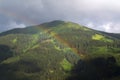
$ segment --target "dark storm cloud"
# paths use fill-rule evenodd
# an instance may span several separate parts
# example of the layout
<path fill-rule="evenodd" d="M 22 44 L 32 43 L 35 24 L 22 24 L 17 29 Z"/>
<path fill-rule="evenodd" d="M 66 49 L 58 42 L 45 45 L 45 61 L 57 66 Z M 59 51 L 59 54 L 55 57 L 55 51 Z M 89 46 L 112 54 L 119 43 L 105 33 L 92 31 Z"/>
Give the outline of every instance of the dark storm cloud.
<path fill-rule="evenodd" d="M 83 25 L 87 25 L 89 27 L 96 29 L 103 30 L 109 32 L 119 32 L 120 30 L 120 9 L 119 11 L 120 5 L 120 1 L 118 0 L 1 0 L 0 3 L 0 31 L 18 27 L 24 27 L 30 25 L 38 24 L 54 20 L 62 20 L 71 21 L 79 23 Z M 3 26 L 1 26 L 2 24 Z M 4 26 L 4 28 L 2 27 Z"/>

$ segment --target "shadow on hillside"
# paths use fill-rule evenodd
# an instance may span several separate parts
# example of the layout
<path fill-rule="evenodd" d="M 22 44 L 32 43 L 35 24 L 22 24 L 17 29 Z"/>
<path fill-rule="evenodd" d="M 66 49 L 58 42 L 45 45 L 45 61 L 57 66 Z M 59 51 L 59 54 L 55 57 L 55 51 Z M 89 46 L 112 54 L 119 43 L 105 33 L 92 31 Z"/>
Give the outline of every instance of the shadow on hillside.
<path fill-rule="evenodd" d="M 39 32 L 40 31 L 38 27 L 27 27 L 25 28 L 18 28 L 6 31 L 7 32 L 2 32 L 0 35 L 0 36 L 4 36 L 10 34 L 35 34 Z"/>
<path fill-rule="evenodd" d="M 8 58 L 13 56 L 13 53 L 9 46 L 4 45 L 0 45 L 0 62 Z"/>
<path fill-rule="evenodd" d="M 15 56 L 17 57 L 14 56 L 13 58 L 8 58 L 11 59 L 6 61 L 6 62 L 0 64 L 0 80 L 39 80 L 37 79 L 38 77 L 37 73 L 38 75 L 41 71 L 41 69 L 37 64 L 37 62 L 27 59 L 20 59 L 22 58 L 16 59 L 19 57 Z"/>
<path fill-rule="evenodd" d="M 0 45 L 0 80 L 35 80 L 32 78 L 35 78 L 34 75 L 36 76 L 36 73 L 38 73 L 42 70 L 41 69 L 37 64 L 37 62 L 31 60 L 24 58 L 26 59 L 21 59 L 20 57 L 20 59 L 16 56 L 13 57 L 14 52 L 12 50 L 9 46 L 4 45 Z M 37 80 L 39 79 L 34 79 Z"/>
<path fill-rule="evenodd" d="M 33 63 L 35 62 L 25 61 L 19 60 L 21 61 L 17 61 L 10 63 L 4 64 L 0 64 L 0 80 L 39 80 L 37 79 L 38 77 L 37 73 L 38 74 L 39 74 L 41 70 L 40 67 L 35 64 Z"/>
<path fill-rule="evenodd" d="M 91 60 L 83 61 L 79 61 L 78 63 L 71 72 L 72 76 L 66 79 L 67 80 L 109 80 L 116 77 L 120 76 L 120 66 L 117 65 L 115 58 L 111 56 L 112 57 L 109 57 L 106 59 L 102 57 L 96 58 Z"/>

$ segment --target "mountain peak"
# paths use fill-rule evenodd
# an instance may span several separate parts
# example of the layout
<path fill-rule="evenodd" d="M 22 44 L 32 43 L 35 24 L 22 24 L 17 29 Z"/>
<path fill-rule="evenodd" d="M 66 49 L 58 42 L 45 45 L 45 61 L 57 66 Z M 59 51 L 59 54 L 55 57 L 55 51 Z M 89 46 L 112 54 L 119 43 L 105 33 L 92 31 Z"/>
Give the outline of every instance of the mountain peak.
<path fill-rule="evenodd" d="M 53 20 L 55 21 L 51 21 L 51 23 L 64 23 L 66 21 L 58 20 Z"/>
<path fill-rule="evenodd" d="M 43 26 L 49 27 L 47 26 L 52 27 L 60 24 L 64 24 L 65 22 L 61 20 L 55 20 L 53 21 L 41 24 Z"/>

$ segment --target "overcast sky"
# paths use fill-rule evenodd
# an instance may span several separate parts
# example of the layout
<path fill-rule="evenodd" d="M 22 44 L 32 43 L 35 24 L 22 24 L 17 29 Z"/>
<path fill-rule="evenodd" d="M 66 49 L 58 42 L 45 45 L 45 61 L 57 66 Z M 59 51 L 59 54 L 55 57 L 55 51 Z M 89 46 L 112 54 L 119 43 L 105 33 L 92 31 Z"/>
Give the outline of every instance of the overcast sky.
<path fill-rule="evenodd" d="M 55 20 L 62 20 L 75 22 L 89 27 L 95 29 L 104 31 L 109 32 L 120 33 L 120 0 L 0 0 L 0 32 L 5 31 L 9 29 L 20 27 L 22 28 L 29 25 L 36 25 L 45 22 L 47 22 Z"/>

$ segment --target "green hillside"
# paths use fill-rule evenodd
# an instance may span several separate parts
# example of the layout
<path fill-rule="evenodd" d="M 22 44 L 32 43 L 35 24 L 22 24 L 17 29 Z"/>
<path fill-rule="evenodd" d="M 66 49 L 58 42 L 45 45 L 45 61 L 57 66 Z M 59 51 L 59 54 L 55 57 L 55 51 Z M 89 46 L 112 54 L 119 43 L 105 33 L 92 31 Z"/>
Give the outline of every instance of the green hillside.
<path fill-rule="evenodd" d="M 102 32 L 91 29 L 84 26 L 79 25 L 75 23 L 56 20 L 51 22 L 41 24 L 41 25 L 34 26 L 23 28 L 19 28 L 7 31 L 0 34 L 0 80 L 120 80 L 120 34 L 115 34 Z"/>

